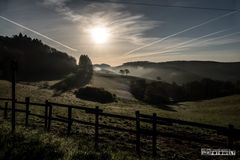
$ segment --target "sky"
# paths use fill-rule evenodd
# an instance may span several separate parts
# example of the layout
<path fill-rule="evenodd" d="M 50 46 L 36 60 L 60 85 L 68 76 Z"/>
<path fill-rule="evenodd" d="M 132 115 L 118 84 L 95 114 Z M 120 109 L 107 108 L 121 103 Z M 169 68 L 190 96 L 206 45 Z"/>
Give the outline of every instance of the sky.
<path fill-rule="evenodd" d="M 7 36 L 11 36 L 20 33 L 26 34 L 31 37 L 40 39 L 45 43 L 78 59 L 81 54 L 87 54 L 94 63 L 106 63 L 112 65 L 119 65 L 125 62 L 134 61 L 151 61 L 158 62 L 182 60 L 200 60 L 228 62 L 233 62 L 240 61 L 240 0 L 128 0 L 34 0 L 0 0 L 0 35 Z"/>

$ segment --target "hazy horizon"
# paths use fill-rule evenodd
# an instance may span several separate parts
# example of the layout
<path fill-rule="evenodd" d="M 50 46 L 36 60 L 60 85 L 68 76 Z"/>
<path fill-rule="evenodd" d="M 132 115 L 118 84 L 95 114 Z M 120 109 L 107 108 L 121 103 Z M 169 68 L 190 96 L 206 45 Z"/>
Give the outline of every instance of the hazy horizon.
<path fill-rule="evenodd" d="M 194 0 L 190 2 L 185 0 L 178 1 L 174 0 L 167 1 L 146 1 L 146 0 L 126 2 L 127 1 L 99 1 L 97 4 L 96 1 L 56 0 L 39 0 L 35 1 L 25 0 L 19 1 L 8 0 L 4 1 L 0 1 L 0 35 L 9 36 L 20 33 L 26 34 L 31 37 L 41 39 L 44 43 L 61 51 L 65 52 L 78 59 L 81 54 L 87 54 L 92 60 L 94 64 L 106 63 L 115 66 L 131 61 L 150 61 L 155 62 L 178 61 L 206 61 L 229 62 L 240 62 L 240 57 L 239 53 L 240 49 L 240 22 L 239 13 L 240 3 L 236 0 L 218 0 L 206 1 Z"/>

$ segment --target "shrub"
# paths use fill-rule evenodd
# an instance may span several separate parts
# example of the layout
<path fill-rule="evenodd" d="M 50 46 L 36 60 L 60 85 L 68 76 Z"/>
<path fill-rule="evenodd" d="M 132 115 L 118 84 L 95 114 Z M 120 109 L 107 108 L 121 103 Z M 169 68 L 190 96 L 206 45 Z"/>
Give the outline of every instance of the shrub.
<path fill-rule="evenodd" d="M 130 86 L 130 91 L 135 98 L 138 99 L 142 100 L 144 98 L 144 94 L 146 86 L 146 80 L 142 79 L 141 80 L 131 81 Z"/>
<path fill-rule="evenodd" d="M 75 94 L 77 98 L 85 99 L 86 100 L 98 102 L 103 103 L 108 103 L 116 101 L 116 95 L 111 93 L 110 92 L 105 90 L 106 89 L 101 88 L 89 87 L 90 86 L 82 88 L 81 88 L 76 91 Z"/>
<path fill-rule="evenodd" d="M 140 80 L 132 81 L 130 85 L 130 91 L 135 98 L 142 101 L 152 104 L 162 104 L 169 103 L 170 101 L 171 94 L 170 91 L 172 90 L 168 89 L 172 86 L 168 84 L 161 82 L 155 82 L 147 83 L 146 80 L 142 79 Z"/>
<path fill-rule="evenodd" d="M 166 91 L 163 86 L 159 83 L 152 83 L 148 85 L 145 90 L 144 95 L 144 101 L 145 101 L 151 104 L 162 104 L 169 103 L 170 101 L 169 97 Z"/>

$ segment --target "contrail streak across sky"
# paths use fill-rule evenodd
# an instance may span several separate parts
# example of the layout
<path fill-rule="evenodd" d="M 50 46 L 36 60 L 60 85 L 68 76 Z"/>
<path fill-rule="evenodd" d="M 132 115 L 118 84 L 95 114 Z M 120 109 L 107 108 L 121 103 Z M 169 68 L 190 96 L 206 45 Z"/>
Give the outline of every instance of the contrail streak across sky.
<path fill-rule="evenodd" d="M 194 42 L 202 39 L 205 38 L 221 33 L 226 31 L 230 29 L 225 29 L 223 30 L 222 30 L 211 33 L 195 38 L 178 44 L 167 48 L 161 51 L 149 53 L 150 54 L 137 54 L 139 55 L 134 54 L 133 56 L 134 58 L 139 57 L 143 57 L 156 55 L 166 53 L 170 53 L 168 52 L 172 51 L 170 52 L 177 51 L 176 49 L 180 49 L 183 48 L 188 45 Z"/>
<path fill-rule="evenodd" d="M 206 39 L 202 40 L 201 41 L 201 39 L 209 37 L 226 31 L 231 29 L 225 29 L 216 32 L 201 36 L 202 37 L 195 38 L 191 40 L 186 41 L 182 43 L 180 43 L 174 46 L 170 49 L 168 48 L 162 51 L 150 53 L 140 54 L 136 54 L 123 57 L 121 57 L 118 59 L 112 59 L 112 62 L 114 62 L 120 59 L 124 59 L 139 58 L 143 57 L 152 56 L 160 54 L 166 54 L 171 53 L 171 55 L 175 55 L 178 53 L 174 53 L 180 51 L 175 49 L 180 49 L 186 47 L 195 47 L 190 45 L 193 43 L 198 43 L 203 44 L 210 41 L 215 41 L 217 40 L 226 38 L 240 34 L 240 32 L 236 32 L 228 34 L 227 34 L 220 36 L 208 39 Z M 106 57 L 102 58 L 98 58 L 101 59 L 106 59 Z M 196 42 L 194 41 L 200 41 Z"/>
<path fill-rule="evenodd" d="M 235 33 L 228 34 L 221 36 L 210 39 L 204 40 L 199 43 L 205 43 L 211 41 L 215 41 L 221 39 L 222 39 L 233 36 L 240 34 L 240 32 L 233 32 Z M 171 53 L 171 55 L 175 55 L 180 54 L 175 52 L 177 51 L 166 51 L 165 53 L 164 51 L 164 55 L 166 53 Z M 187 45 L 179 47 L 179 49 L 182 48 L 189 46 Z"/>
<path fill-rule="evenodd" d="M 9 19 L 5 17 L 1 16 L 0 17 L 0 18 L 6 21 L 16 25 L 31 32 L 36 34 L 44 38 L 60 45 L 72 51 L 77 51 L 77 49 L 75 49 L 64 44 L 51 38 L 36 31 L 20 24 Z"/>
<path fill-rule="evenodd" d="M 178 32 L 165 37 L 160 39 L 147 44 L 140 47 L 134 49 L 124 54 L 123 56 L 127 56 L 135 52 L 136 51 L 140 50 L 142 49 L 153 45 L 168 39 L 170 38 L 186 32 L 194 29 L 205 25 L 218 20 L 230 15 L 234 14 L 240 11 L 240 9 L 238 9 L 238 10 L 224 14 L 220 16 L 210 19 L 204 22 L 199 24 L 183 30 Z"/>

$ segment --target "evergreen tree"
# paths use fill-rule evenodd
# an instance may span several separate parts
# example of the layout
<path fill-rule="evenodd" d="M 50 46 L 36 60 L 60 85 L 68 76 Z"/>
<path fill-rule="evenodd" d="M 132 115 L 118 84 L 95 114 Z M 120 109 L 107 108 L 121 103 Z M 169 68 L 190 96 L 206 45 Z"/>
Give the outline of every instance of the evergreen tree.
<path fill-rule="evenodd" d="M 79 63 L 78 67 L 77 76 L 80 78 L 78 78 L 81 82 L 81 84 L 86 84 L 90 82 L 93 74 L 93 67 L 92 63 L 90 59 L 87 55 L 81 55 L 79 59 Z"/>

